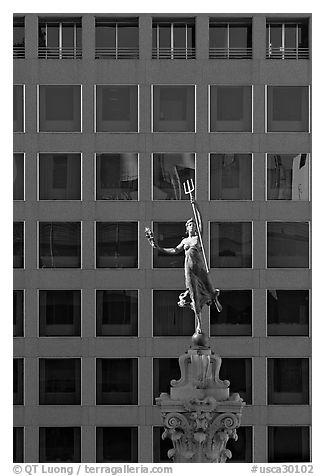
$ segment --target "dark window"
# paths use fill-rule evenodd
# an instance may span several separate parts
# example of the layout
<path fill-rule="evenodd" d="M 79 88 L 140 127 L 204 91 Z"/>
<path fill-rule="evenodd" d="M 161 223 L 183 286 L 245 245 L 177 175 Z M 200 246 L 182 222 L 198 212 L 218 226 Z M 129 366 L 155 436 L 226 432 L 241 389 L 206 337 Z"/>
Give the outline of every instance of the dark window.
<path fill-rule="evenodd" d="M 195 86 L 153 86 L 153 132 L 195 132 Z"/>
<path fill-rule="evenodd" d="M 168 451 L 173 449 L 173 444 L 171 439 L 169 438 L 162 439 L 162 435 L 164 431 L 164 427 L 153 427 L 153 463 L 160 463 L 171 462 L 170 458 L 168 458 Z"/>
<path fill-rule="evenodd" d="M 22 427 L 14 427 L 13 430 L 13 462 L 16 463 L 20 463 L 24 462 L 24 428 Z"/>
<path fill-rule="evenodd" d="M 138 336 L 138 290 L 96 290 L 96 336 Z"/>
<path fill-rule="evenodd" d="M 13 337 L 23 337 L 24 333 L 24 290 L 14 290 L 13 293 Z"/>
<path fill-rule="evenodd" d="M 16 268 L 23 268 L 24 266 L 24 222 L 14 222 L 13 225 L 13 267 Z"/>
<path fill-rule="evenodd" d="M 252 333 L 252 290 L 227 290 L 221 292 L 219 299 L 222 304 L 222 310 L 220 314 L 214 306 L 210 306 L 210 335 L 251 335 Z"/>
<path fill-rule="evenodd" d="M 39 85 L 39 132 L 81 132 L 81 85 Z"/>
<path fill-rule="evenodd" d="M 96 253 L 96 268 L 136 268 L 138 265 L 138 222 L 120 222 L 116 223 L 104 222 L 96 222 L 96 240 L 97 244 Z"/>
<path fill-rule="evenodd" d="M 95 59 L 139 59 L 139 35 L 138 18 L 96 18 L 95 22 L 96 36 L 96 42 Z"/>
<path fill-rule="evenodd" d="M 182 240 L 186 235 L 185 223 L 167 222 L 156 222 L 154 225 L 154 234 L 156 238 L 157 243 L 160 247 L 167 248 L 175 248 Z M 154 249 L 153 260 L 153 266 L 156 268 L 169 268 L 174 267 L 178 268 L 183 267 L 184 263 L 184 252 L 176 255 L 167 255 Z"/>
<path fill-rule="evenodd" d="M 226 463 L 252 463 L 252 426 L 239 426 L 236 430 L 238 436 L 237 440 L 230 438 L 227 444 L 227 448 L 231 451 L 232 455 L 231 459 L 227 459 Z"/>
<path fill-rule="evenodd" d="M 13 156 L 13 200 L 24 200 L 24 153 L 14 153 Z"/>
<path fill-rule="evenodd" d="M 24 132 L 24 85 L 14 85 L 13 88 L 13 132 Z"/>
<path fill-rule="evenodd" d="M 81 222 L 39 222 L 39 268 L 81 268 Z"/>
<path fill-rule="evenodd" d="M 228 22 L 224 20 L 211 18 L 209 24 L 209 59 L 248 59 L 252 57 L 252 19 L 240 19 L 237 21 Z"/>
<path fill-rule="evenodd" d="M 132 153 L 111 154 L 105 153 L 103 154 L 96 154 L 96 200 L 138 200 L 138 154 Z"/>
<path fill-rule="evenodd" d="M 267 295 L 267 331 L 268 335 L 297 335 L 308 336 L 309 330 L 309 290 L 268 290 Z"/>
<path fill-rule="evenodd" d="M 303 200 L 305 201 L 309 199 L 309 154 L 268 154 L 267 161 L 267 200 Z"/>
<path fill-rule="evenodd" d="M 123 462 L 138 463 L 138 427 L 96 427 L 96 463 L 115 462 Z"/>
<path fill-rule="evenodd" d="M 39 332 L 40 336 L 81 336 L 81 292 L 77 290 L 39 290 Z"/>
<path fill-rule="evenodd" d="M 174 379 L 179 380 L 181 376 L 178 358 L 153 358 L 153 404 L 155 404 L 155 398 L 159 397 L 161 393 L 170 393 L 170 381 Z"/>
<path fill-rule="evenodd" d="M 252 404 L 252 358 L 223 358 L 219 375 L 221 380 L 230 380 L 230 388 L 232 393 L 239 393 L 241 398 L 248 404 Z"/>
<path fill-rule="evenodd" d="M 81 462 L 81 427 L 39 427 L 39 462 L 50 463 L 74 463 Z"/>
<path fill-rule="evenodd" d="M 81 200 L 81 154 L 60 154 L 39 154 L 39 200 Z"/>
<path fill-rule="evenodd" d="M 298 462 L 310 462 L 310 429 L 306 426 L 268 426 L 268 462 L 273 463 Z"/>
<path fill-rule="evenodd" d="M 232 268 L 248 268 L 252 267 L 252 224 L 249 222 L 212 222 L 210 230 L 211 256 L 211 267 Z"/>
<path fill-rule="evenodd" d="M 67 18 L 61 19 L 53 18 L 51 19 L 39 19 L 39 38 L 38 57 L 48 59 L 74 59 L 82 57 L 82 33 L 81 18 Z"/>
<path fill-rule="evenodd" d="M 210 85 L 210 132 L 252 132 L 252 86 L 222 86 Z"/>
<path fill-rule="evenodd" d="M 106 86 L 96 85 L 96 132 L 138 132 L 138 87 L 135 85 L 121 85 L 115 86 L 108 85 Z"/>
<path fill-rule="evenodd" d="M 122 358 L 118 359 L 112 358 L 96 359 L 96 405 L 138 405 L 138 362 L 136 358 Z"/>
<path fill-rule="evenodd" d="M 308 20 L 299 21 L 299 22 L 287 20 L 285 22 L 267 19 L 266 26 L 266 58 L 271 59 L 309 59 L 308 36 Z"/>
<path fill-rule="evenodd" d="M 186 308 L 182 308 L 177 305 L 179 298 L 179 294 L 183 291 L 165 290 L 153 290 L 153 335 L 156 336 L 188 336 L 194 334 L 194 314 L 192 310 Z"/>
<path fill-rule="evenodd" d="M 24 405 L 24 358 L 14 358 L 13 361 L 13 405 Z"/>
<path fill-rule="evenodd" d="M 296 404 L 300 405 L 304 404 L 309 405 L 309 362 L 308 358 L 270 358 L 267 360 L 268 364 L 268 404 L 280 404 L 278 405 L 288 404 L 292 405 Z"/>
<path fill-rule="evenodd" d="M 154 18 L 152 24 L 152 59 L 195 59 L 195 19 L 177 18 L 179 19 Z"/>
<path fill-rule="evenodd" d="M 309 86 L 267 86 L 267 132 L 309 132 Z"/>
<path fill-rule="evenodd" d="M 193 180 L 195 182 L 195 153 L 157 153 L 153 155 L 153 200 L 187 200 L 188 198 L 184 192 L 183 183 L 189 180 Z"/>
<path fill-rule="evenodd" d="M 210 154 L 210 200 L 252 200 L 252 154 Z"/>
<path fill-rule="evenodd" d="M 16 58 L 25 58 L 25 18 L 23 17 L 14 17 L 13 20 L 13 57 Z"/>
<path fill-rule="evenodd" d="M 272 268 L 280 267 L 287 268 L 294 268 L 298 267 L 305 268 L 309 268 L 309 224 L 305 222 L 267 222 L 267 267 Z"/>
<path fill-rule="evenodd" d="M 49 358 L 47 359 L 40 359 L 39 364 L 39 405 L 81 405 L 81 359 L 73 358 Z"/>

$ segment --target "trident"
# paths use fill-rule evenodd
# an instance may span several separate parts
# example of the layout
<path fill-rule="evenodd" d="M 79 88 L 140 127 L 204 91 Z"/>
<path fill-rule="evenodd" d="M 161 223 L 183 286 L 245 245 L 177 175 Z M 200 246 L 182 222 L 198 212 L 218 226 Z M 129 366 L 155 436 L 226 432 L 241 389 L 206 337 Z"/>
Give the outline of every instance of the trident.
<path fill-rule="evenodd" d="M 186 195 L 190 194 L 191 203 L 195 220 L 199 238 L 200 243 L 204 260 L 205 265 L 207 273 L 209 273 L 209 270 L 206 257 L 202 240 L 202 238 L 197 215 L 194 203 L 192 202 L 193 198 L 192 191 L 193 193 L 195 189 L 194 184 L 192 179 L 185 181 L 184 183 L 183 181 L 184 192 Z"/>

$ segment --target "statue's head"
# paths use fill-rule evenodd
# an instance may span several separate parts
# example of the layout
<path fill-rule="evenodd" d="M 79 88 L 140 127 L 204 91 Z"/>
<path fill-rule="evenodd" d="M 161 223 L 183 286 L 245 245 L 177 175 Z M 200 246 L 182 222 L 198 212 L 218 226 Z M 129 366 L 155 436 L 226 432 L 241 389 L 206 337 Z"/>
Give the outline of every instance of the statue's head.
<path fill-rule="evenodd" d="M 191 233 L 196 233 L 197 229 L 196 228 L 196 224 L 194 219 L 192 218 L 190 218 L 185 224 L 186 230 L 188 235 L 191 230 L 193 232 Z"/>

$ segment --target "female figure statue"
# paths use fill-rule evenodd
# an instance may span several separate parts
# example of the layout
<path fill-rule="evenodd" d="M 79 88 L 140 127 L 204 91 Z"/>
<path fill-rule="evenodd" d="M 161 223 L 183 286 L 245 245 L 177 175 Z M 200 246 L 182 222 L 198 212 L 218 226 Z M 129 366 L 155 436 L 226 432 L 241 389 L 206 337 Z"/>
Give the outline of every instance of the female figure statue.
<path fill-rule="evenodd" d="M 195 221 L 192 217 L 185 224 L 187 235 L 175 248 L 163 248 L 157 245 L 150 230 L 146 228 L 146 234 L 152 247 L 166 254 L 178 254 L 185 250 L 185 260 L 184 265 L 186 290 L 179 295 L 179 300 L 178 305 L 181 307 L 189 307 L 194 311 L 196 319 L 196 332 L 201 334 L 201 312 L 204 305 L 208 305 L 215 304 L 219 312 L 221 313 L 222 307 L 218 300 L 218 296 L 220 293 L 219 289 L 215 289 L 212 284 L 203 259 L 201 246 Z M 201 236 L 203 231 L 201 216 L 197 205 L 192 198 L 191 203 L 195 206 L 199 229 Z"/>

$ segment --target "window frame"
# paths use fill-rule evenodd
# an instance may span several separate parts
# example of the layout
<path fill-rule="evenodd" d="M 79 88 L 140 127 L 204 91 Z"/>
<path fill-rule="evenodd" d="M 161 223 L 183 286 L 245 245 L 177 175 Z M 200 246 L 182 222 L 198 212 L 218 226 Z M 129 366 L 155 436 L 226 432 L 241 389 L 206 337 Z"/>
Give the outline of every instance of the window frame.
<path fill-rule="evenodd" d="M 66 17 L 62 16 L 53 18 L 49 17 L 38 17 L 38 33 L 40 30 L 41 24 L 44 24 L 46 33 L 45 38 L 45 43 L 46 43 L 44 52 L 45 56 L 43 56 L 41 48 L 42 48 L 39 43 L 39 37 L 37 42 L 38 50 L 38 59 L 59 59 L 57 60 L 67 59 L 71 60 L 77 59 L 81 59 L 83 50 L 82 43 L 82 17 Z M 47 33 L 48 25 L 52 23 L 58 23 L 58 34 L 59 46 L 55 48 L 56 47 L 48 47 L 48 35 Z M 69 23 L 73 24 L 73 47 L 67 47 L 63 45 L 63 24 Z M 72 50 L 73 56 L 63 57 L 65 48 L 68 48 Z M 48 48 L 50 49 L 52 48 L 57 50 L 57 56 L 48 56 Z M 77 27 L 80 27 L 80 34 L 81 44 L 79 47 L 77 44 Z"/>
<path fill-rule="evenodd" d="M 24 338 L 26 335 L 26 331 L 25 333 L 26 327 L 26 290 L 25 288 L 15 289 L 15 286 L 13 289 L 13 292 L 17 291 L 21 291 L 22 293 L 22 297 L 23 313 L 22 332 L 22 336 L 13 336 L 14 339 Z"/>
<path fill-rule="evenodd" d="M 76 83 L 71 84 L 65 83 L 60 84 L 54 83 L 56 84 L 49 83 L 45 84 L 37 83 L 37 109 L 36 113 L 37 117 L 37 122 L 36 133 L 41 134 L 80 134 L 87 131 L 83 131 L 83 84 L 74 84 Z M 70 87 L 78 86 L 80 89 L 80 131 L 40 131 L 40 86 L 72 86 Z"/>
<path fill-rule="evenodd" d="M 267 424 L 266 427 L 266 456 L 268 463 L 269 461 L 269 453 L 271 452 L 270 447 L 271 449 L 270 442 L 271 442 L 270 437 L 270 428 L 287 427 L 291 428 L 295 427 L 302 428 L 308 428 L 308 435 L 309 457 L 309 463 L 311 460 L 311 453 L 312 447 L 311 445 L 312 441 L 311 436 L 312 438 L 312 431 L 311 424 L 278 424 L 280 425 L 272 424 Z M 270 463 L 273 465 L 282 464 L 280 463 Z M 273 455 L 274 453 L 274 446 L 273 449 Z M 272 447 L 273 445 L 273 440 L 272 442 Z"/>
<path fill-rule="evenodd" d="M 236 84 L 238 83 L 230 84 L 217 84 L 213 83 L 213 84 L 207 84 L 208 90 L 208 133 L 211 134 L 252 134 L 255 132 L 254 127 L 254 84 Z M 211 86 L 224 87 L 234 86 L 235 87 L 250 87 L 251 91 L 251 131 L 211 131 Z"/>
<path fill-rule="evenodd" d="M 17 392 L 18 398 L 21 391 L 22 393 L 22 403 L 17 403 L 19 404 L 13 402 L 13 409 L 15 409 L 15 407 L 24 407 L 26 404 L 26 357 L 17 356 L 13 355 L 13 360 L 18 360 L 22 361 L 22 374 L 23 374 L 22 378 L 22 382 L 19 382 L 19 377 L 17 380 L 18 391 Z M 19 376 L 19 363 L 18 365 L 18 378 Z M 13 393 L 13 401 L 14 399 L 14 391 Z"/>
<path fill-rule="evenodd" d="M 54 152 L 50 151 L 50 152 L 43 151 L 41 152 L 37 152 L 36 162 L 37 174 L 37 184 L 36 188 L 37 196 L 37 201 L 40 202 L 81 202 L 83 199 L 83 152 Z M 50 155 L 54 156 L 59 155 L 67 155 L 74 154 L 75 156 L 77 153 L 80 157 L 80 199 L 40 199 L 40 160 L 43 160 L 39 157 L 42 155 Z"/>
<path fill-rule="evenodd" d="M 304 356 L 300 355 L 296 356 L 282 354 L 274 356 L 265 358 L 265 364 L 266 386 L 266 391 L 265 395 L 266 401 L 265 405 L 269 407 L 277 408 L 284 407 L 291 407 L 295 408 L 304 407 L 309 407 L 311 404 L 311 364 L 312 364 L 310 356 Z M 271 372 L 269 374 L 269 361 L 284 360 L 290 360 L 292 359 L 301 361 L 301 370 L 303 373 L 303 361 L 307 359 L 307 377 L 308 375 L 307 384 L 307 403 L 295 403 L 291 401 L 290 403 L 281 402 L 279 403 L 273 403 L 269 402 L 269 392 L 272 391 L 272 395 L 282 393 L 274 391 L 274 382 L 275 378 L 274 373 L 274 366 Z M 302 391 L 301 393 L 303 397 L 304 391 L 304 382 L 302 382 Z M 296 396 L 297 392 L 291 392 Z"/>
<path fill-rule="evenodd" d="M 176 60 L 183 59 L 187 60 L 196 58 L 196 17 L 174 17 L 170 18 L 158 17 L 153 17 L 151 20 L 151 35 L 152 39 L 151 44 L 151 59 L 163 60 L 168 59 Z M 178 56 L 176 52 L 176 57 L 174 57 L 176 49 L 180 47 L 175 47 L 174 40 L 174 28 L 175 24 L 183 24 L 185 27 L 185 42 L 184 53 Z M 164 55 L 163 50 L 161 53 L 159 31 L 162 24 L 167 24 L 170 28 L 170 33 L 169 37 L 170 41 L 170 47 L 165 54 L 170 55 L 170 57 Z M 188 46 L 188 27 L 194 27 L 194 46 Z M 154 49 L 153 42 L 155 36 L 157 46 Z M 165 46 L 163 49 L 167 49 Z"/>
<path fill-rule="evenodd" d="M 47 425 L 43 426 L 38 426 L 38 432 L 37 436 L 38 442 L 38 462 L 40 462 L 41 450 L 40 446 L 41 444 L 40 431 L 41 429 L 52 428 L 71 428 L 75 429 L 80 430 L 80 464 L 83 460 L 83 425 L 77 426 L 66 425 L 62 426 L 56 425 L 54 426 Z M 45 464 L 73 464 L 73 462 L 67 462 L 69 463 L 63 462 L 58 463 L 50 462 L 45 462 Z M 76 446 L 75 443 L 76 443 L 74 440 L 74 450 Z M 46 438 L 46 433 L 44 430 L 44 435 Z M 74 430 L 74 434 L 75 436 L 75 432 Z M 44 447 L 45 449 L 45 444 Z"/>
<path fill-rule="evenodd" d="M 279 19 L 275 17 L 267 17 L 266 20 L 266 59 L 277 60 L 287 60 L 294 59 L 299 60 L 303 59 L 308 60 L 310 59 L 309 52 L 310 26 L 309 17 L 303 17 L 295 19 L 289 18 L 285 18 Z M 276 26 L 281 27 L 281 47 L 275 47 L 275 52 L 271 51 L 273 50 L 271 42 L 271 28 Z M 287 25 L 295 26 L 295 46 L 293 47 L 286 48 L 285 44 L 286 32 L 286 27 Z M 307 49 L 308 52 L 300 51 L 299 44 L 299 26 L 307 26 L 308 42 L 307 48 L 302 47 L 302 50 Z M 290 50 L 294 49 L 294 56 L 290 56 Z M 302 55 L 306 54 L 306 57 L 299 57 L 299 53 Z"/>
<path fill-rule="evenodd" d="M 13 425 L 13 430 L 20 428 L 22 429 L 22 449 L 22 460 L 23 464 L 25 462 L 26 450 L 26 441 L 25 430 L 25 426 L 17 425 Z M 20 461 L 15 461 L 13 458 L 13 463 L 20 463 Z"/>
<path fill-rule="evenodd" d="M 254 165 L 255 160 L 254 157 L 255 153 L 251 152 L 247 153 L 245 152 L 241 153 L 235 152 L 234 155 L 250 155 L 251 159 L 251 199 L 211 199 L 211 188 L 212 190 L 211 183 L 211 155 L 229 154 L 229 152 L 224 152 L 218 151 L 220 152 L 209 152 L 208 155 L 208 201 L 214 203 L 214 202 L 221 203 L 227 202 L 236 203 L 242 202 L 251 203 L 254 201 Z"/>
<path fill-rule="evenodd" d="M 17 270 L 25 270 L 26 268 L 26 221 L 24 220 L 14 220 L 13 223 L 22 223 L 23 225 L 23 266 L 21 267 L 14 267 L 13 265 L 13 270 L 14 274 Z M 13 257 L 14 259 L 14 254 Z"/>
<path fill-rule="evenodd" d="M 22 107 L 23 111 L 22 124 L 22 131 L 13 131 L 13 134 L 22 134 L 26 133 L 26 84 L 24 83 L 14 83 L 13 86 L 22 86 L 22 96 L 23 102 Z"/>
<path fill-rule="evenodd" d="M 21 199 L 14 199 L 13 197 L 13 202 L 25 202 L 26 200 L 26 153 L 24 152 L 13 152 L 13 156 L 17 154 L 22 154 L 23 156 L 23 198 Z"/>
<path fill-rule="evenodd" d="M 138 464 L 139 462 L 139 458 L 140 440 L 139 435 L 140 425 L 134 425 L 130 426 L 125 424 L 119 425 L 115 425 L 103 424 L 102 426 L 96 425 L 95 426 L 95 464 L 103 464 L 105 463 L 99 463 L 97 460 L 97 429 L 102 428 L 114 428 L 118 427 L 125 428 L 129 428 L 131 429 L 136 428 L 137 434 L 137 463 L 133 463 L 131 462 L 127 463 L 121 462 L 116 463 L 120 465 L 125 464 Z M 112 461 L 107 463 L 106 464 L 116 464 Z M 132 453 L 132 449 L 131 447 L 131 451 Z"/>

